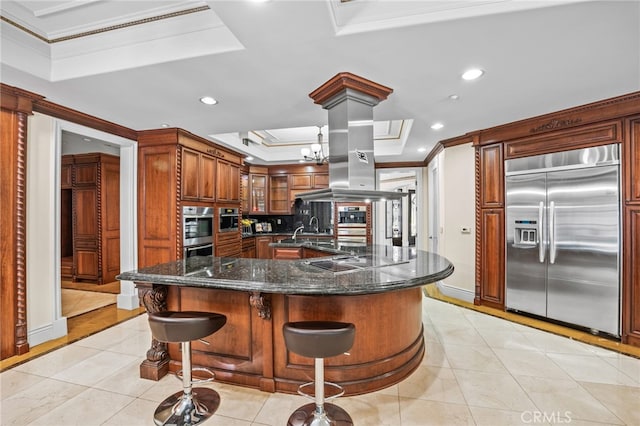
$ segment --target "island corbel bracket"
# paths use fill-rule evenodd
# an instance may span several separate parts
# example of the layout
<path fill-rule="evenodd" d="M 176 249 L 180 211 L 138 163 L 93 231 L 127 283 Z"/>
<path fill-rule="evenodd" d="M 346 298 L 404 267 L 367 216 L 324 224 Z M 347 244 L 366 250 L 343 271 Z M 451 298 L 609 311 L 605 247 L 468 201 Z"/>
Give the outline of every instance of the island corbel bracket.
<path fill-rule="evenodd" d="M 249 302 L 253 308 L 257 309 L 259 317 L 266 320 L 271 320 L 271 297 L 269 294 L 265 294 L 258 292 L 251 292 Z"/>
<path fill-rule="evenodd" d="M 147 359 L 142 362 L 140 366 L 140 377 L 157 381 L 168 373 L 169 365 L 169 357 L 167 349 L 167 343 L 161 342 L 152 337 L 151 348 L 147 350 L 146 355 Z M 154 313 L 167 310 L 167 301 L 168 287 L 164 285 L 154 285 L 147 283 L 136 283 L 139 295 L 143 305 L 148 313 Z"/>

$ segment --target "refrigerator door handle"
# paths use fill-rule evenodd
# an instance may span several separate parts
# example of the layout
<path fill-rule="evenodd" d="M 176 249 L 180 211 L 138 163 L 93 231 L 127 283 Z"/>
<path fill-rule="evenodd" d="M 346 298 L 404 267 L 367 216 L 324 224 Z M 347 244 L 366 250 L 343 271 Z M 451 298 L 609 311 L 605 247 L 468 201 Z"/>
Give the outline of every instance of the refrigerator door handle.
<path fill-rule="evenodd" d="M 543 222 L 544 208 L 544 204 L 542 201 L 539 203 L 538 216 L 538 235 L 539 257 L 539 262 L 544 264 L 545 258 L 545 248 L 544 239 L 542 238 Z"/>
<path fill-rule="evenodd" d="M 549 219 L 549 250 L 550 258 L 549 260 L 551 264 L 554 264 L 556 259 L 556 253 L 555 230 L 555 202 L 551 200 L 550 204 Z"/>

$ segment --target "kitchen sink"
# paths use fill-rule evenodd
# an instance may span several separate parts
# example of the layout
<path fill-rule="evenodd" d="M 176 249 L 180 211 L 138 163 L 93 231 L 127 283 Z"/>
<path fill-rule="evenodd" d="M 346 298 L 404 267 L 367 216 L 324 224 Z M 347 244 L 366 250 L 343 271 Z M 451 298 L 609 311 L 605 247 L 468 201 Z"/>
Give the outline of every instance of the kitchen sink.
<path fill-rule="evenodd" d="M 410 261 L 394 261 L 388 258 L 368 255 L 361 256 L 345 256 L 335 257 L 331 259 L 316 260 L 308 261 L 309 265 L 334 272 L 343 272 L 373 268 L 378 268 L 408 263 Z"/>

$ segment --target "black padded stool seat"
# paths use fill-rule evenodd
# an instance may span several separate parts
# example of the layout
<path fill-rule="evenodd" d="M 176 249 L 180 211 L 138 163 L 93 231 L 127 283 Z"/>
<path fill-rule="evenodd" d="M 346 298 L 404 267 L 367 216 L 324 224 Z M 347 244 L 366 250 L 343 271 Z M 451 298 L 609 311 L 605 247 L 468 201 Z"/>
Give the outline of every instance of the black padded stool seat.
<path fill-rule="evenodd" d="M 353 345 L 355 334 L 355 326 L 350 323 L 327 321 L 303 321 L 299 322 L 291 322 L 284 324 L 283 331 L 286 345 L 289 350 L 299 355 L 311 358 L 326 358 L 339 355 L 349 350 Z"/>
<path fill-rule="evenodd" d="M 324 358 L 340 355 L 348 350 L 353 346 L 355 335 L 355 324 L 332 321 L 300 321 L 283 324 L 283 333 L 286 345 L 289 350 L 299 355 L 315 359 L 315 380 L 299 386 L 298 393 L 311 399 L 311 395 L 304 392 L 307 387 L 314 385 L 315 389 L 314 403 L 304 405 L 295 410 L 288 419 L 287 426 L 353 426 L 353 421 L 347 412 L 337 405 L 325 402 L 325 400 L 336 398 L 344 393 L 344 389 L 338 384 L 324 381 Z M 329 397 L 325 398 L 325 385 L 338 389 L 339 393 Z"/>
<path fill-rule="evenodd" d="M 209 379 L 193 382 L 192 377 L 191 350 L 191 341 L 201 339 L 214 333 L 223 327 L 226 323 L 226 316 L 218 313 L 191 311 L 163 311 L 148 314 L 149 323 L 153 337 L 157 340 L 163 342 L 181 343 L 182 361 L 182 378 L 183 389 L 168 397 L 157 406 L 154 416 L 154 423 L 159 426 L 191 426 L 199 424 L 212 416 L 219 406 L 220 402 L 220 396 L 215 390 L 203 387 L 193 388 L 193 383 L 201 383 L 213 380 L 214 373 L 205 367 L 197 367 L 192 370 L 204 371 L 210 375 Z M 180 377 L 180 372 L 176 373 Z"/>
<path fill-rule="evenodd" d="M 158 340 L 164 342 L 182 342 L 195 340 L 203 338 L 212 334 L 224 326 L 226 322 L 226 316 L 216 313 L 192 311 L 163 311 L 155 313 L 149 313 L 149 323 L 153 336 Z"/>

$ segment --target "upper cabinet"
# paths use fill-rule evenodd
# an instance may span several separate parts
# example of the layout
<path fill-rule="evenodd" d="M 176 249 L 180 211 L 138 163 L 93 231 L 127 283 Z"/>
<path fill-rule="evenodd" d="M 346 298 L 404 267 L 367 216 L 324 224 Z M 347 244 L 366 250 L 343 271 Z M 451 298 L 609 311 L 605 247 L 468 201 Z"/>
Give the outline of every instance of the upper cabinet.
<path fill-rule="evenodd" d="M 291 212 L 289 201 L 289 193 L 288 186 L 289 176 L 285 174 L 279 175 L 269 175 L 269 212 L 272 214 L 290 214 Z"/>
<path fill-rule="evenodd" d="M 240 202 L 241 197 L 240 196 L 240 166 L 218 158 L 217 162 L 216 197 L 217 201 L 232 202 Z"/>
<path fill-rule="evenodd" d="M 244 167 L 241 171 L 240 178 L 240 185 L 241 207 L 241 211 L 246 214 L 250 213 L 250 204 L 249 181 L 249 175 L 248 168 Z"/>
<path fill-rule="evenodd" d="M 182 179 L 181 183 L 182 195 L 182 200 L 208 201 L 215 202 L 215 189 L 214 182 L 216 166 L 216 159 L 209 155 L 205 154 L 186 148 L 182 148 Z"/>
<path fill-rule="evenodd" d="M 250 167 L 249 182 L 249 189 L 250 197 L 249 201 L 251 214 L 267 214 L 268 180 L 268 168 L 264 167 L 257 167 L 253 166 Z"/>

